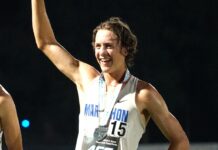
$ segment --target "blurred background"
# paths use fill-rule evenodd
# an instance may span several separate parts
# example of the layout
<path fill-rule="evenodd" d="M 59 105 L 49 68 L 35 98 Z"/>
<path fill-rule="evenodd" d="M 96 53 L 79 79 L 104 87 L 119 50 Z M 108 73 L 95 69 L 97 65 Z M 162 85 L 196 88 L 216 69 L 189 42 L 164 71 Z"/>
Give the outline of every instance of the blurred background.
<path fill-rule="evenodd" d="M 218 85 L 217 81 L 218 73 L 218 1 L 214 0 L 113 0 L 66 0 L 62 1 L 58 0 L 46 1 L 48 14 L 57 39 L 72 55 L 98 68 L 92 49 L 91 44 L 92 29 L 102 21 L 111 16 L 118 16 L 128 23 L 133 32 L 138 36 L 138 52 L 135 58 L 135 65 L 130 70 L 134 75 L 153 84 L 157 88 L 164 98 L 171 112 L 175 115 L 182 125 L 192 143 L 211 143 L 218 142 Z M 74 148 L 76 141 L 78 130 L 78 120 L 79 108 L 77 91 L 74 84 L 58 71 L 50 61 L 37 49 L 33 35 L 31 21 L 31 1 L 15 0 L 17 1 L 5 1 L 0 4 L 0 15 L 1 19 L 0 28 L 0 83 L 10 92 L 14 99 L 16 105 L 22 132 L 24 145 L 26 149 L 43 149 L 43 147 L 49 147 L 68 146 Z M 163 143 L 167 142 L 154 123 L 150 121 L 145 134 L 140 143 L 144 144 Z"/>

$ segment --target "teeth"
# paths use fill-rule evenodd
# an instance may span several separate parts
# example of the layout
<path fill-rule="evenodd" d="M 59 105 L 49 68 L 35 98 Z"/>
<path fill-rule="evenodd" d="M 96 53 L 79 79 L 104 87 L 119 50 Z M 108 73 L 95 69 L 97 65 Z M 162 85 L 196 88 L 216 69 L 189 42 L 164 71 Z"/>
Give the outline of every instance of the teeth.
<path fill-rule="evenodd" d="M 104 62 L 109 61 L 111 60 L 109 59 L 100 59 L 100 61 Z"/>

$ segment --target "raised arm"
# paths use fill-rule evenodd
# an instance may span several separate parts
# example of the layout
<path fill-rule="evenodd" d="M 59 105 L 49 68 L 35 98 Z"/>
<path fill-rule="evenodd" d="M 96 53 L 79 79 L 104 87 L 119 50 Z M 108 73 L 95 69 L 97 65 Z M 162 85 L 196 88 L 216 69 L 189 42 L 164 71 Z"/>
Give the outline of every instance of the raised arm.
<path fill-rule="evenodd" d="M 168 140 L 170 143 L 169 150 L 189 150 L 189 141 L 182 127 L 177 119 L 170 113 L 166 104 L 164 100 L 157 90 L 151 85 L 143 82 L 139 82 L 139 93 L 137 98 L 138 102 L 138 105 L 137 105 L 140 109 L 140 111 L 146 110 L 150 115 L 152 119 L 163 134 Z"/>
<path fill-rule="evenodd" d="M 20 128 L 16 110 L 16 108 L 11 96 L 6 92 L 0 84 L 0 121 L 0 126 L 4 133 L 5 141 L 6 145 L 8 150 L 23 150 L 22 142 L 22 138 Z"/>
<path fill-rule="evenodd" d="M 55 37 L 48 17 L 46 11 L 45 4 L 44 0 L 32 0 L 32 25 L 36 43 L 38 48 L 42 50 L 42 51 L 53 63 L 59 70 L 75 83 L 78 87 L 82 89 L 85 85 L 95 77 L 98 75 L 98 71 L 97 71 L 91 66 L 87 64 L 82 62 L 75 58 L 62 46 L 58 43 Z"/>

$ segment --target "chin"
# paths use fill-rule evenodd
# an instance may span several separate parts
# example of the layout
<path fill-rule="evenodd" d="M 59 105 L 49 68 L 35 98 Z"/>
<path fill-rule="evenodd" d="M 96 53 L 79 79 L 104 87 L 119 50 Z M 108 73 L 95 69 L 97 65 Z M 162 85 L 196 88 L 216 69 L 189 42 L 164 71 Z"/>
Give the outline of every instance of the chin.
<path fill-rule="evenodd" d="M 109 73 L 110 72 L 109 69 L 102 69 L 100 70 L 104 73 Z"/>
<path fill-rule="evenodd" d="M 109 73 L 111 69 L 110 67 L 101 67 L 101 71 L 104 73 Z"/>

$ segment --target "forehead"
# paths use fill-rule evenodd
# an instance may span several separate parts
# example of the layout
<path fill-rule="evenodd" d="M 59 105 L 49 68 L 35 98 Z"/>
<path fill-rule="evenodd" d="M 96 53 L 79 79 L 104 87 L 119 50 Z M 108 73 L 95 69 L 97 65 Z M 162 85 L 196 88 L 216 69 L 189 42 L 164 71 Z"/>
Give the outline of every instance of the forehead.
<path fill-rule="evenodd" d="M 100 29 L 102 30 L 98 30 L 98 31 L 95 38 L 95 43 L 102 43 L 109 42 L 113 42 L 117 41 L 117 37 L 112 31 L 104 29 Z"/>

